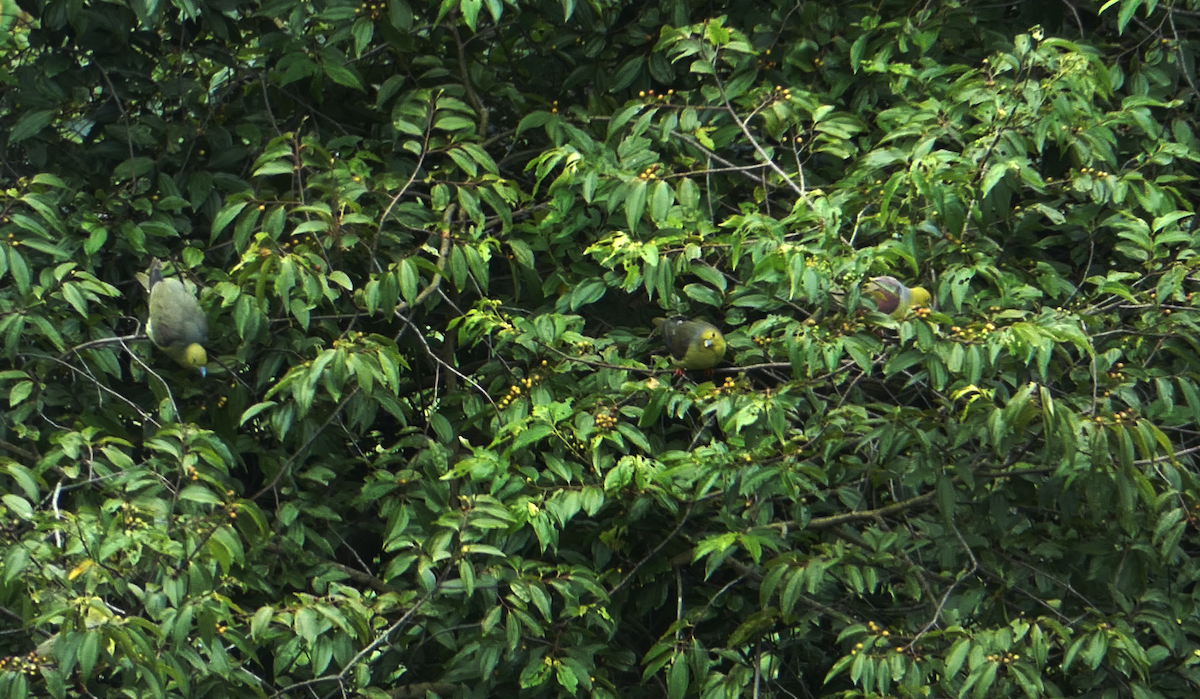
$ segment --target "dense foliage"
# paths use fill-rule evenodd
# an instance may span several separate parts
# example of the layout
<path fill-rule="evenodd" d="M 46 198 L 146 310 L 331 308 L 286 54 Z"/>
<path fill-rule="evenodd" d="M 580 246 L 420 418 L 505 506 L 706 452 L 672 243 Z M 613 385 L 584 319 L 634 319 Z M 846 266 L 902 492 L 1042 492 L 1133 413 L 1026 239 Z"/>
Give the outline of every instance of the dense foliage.
<path fill-rule="evenodd" d="M 0 386 L 7 399 L 0 444 L 0 697 L 594 696 L 599 697 L 1195 697 L 1200 690 L 1199 545 L 1200 360 L 1195 57 L 1200 1 L 911 2 L 410 0 L 0 0 Z M 196 289 L 210 324 L 208 377 L 178 367 L 144 338 L 147 298 L 139 278 L 154 257 Z M 718 368 L 675 375 L 651 321 L 676 314 L 706 318 L 723 329 L 729 350 Z M 930 289 L 937 305 L 892 318 L 874 310 L 861 284 L 882 274 Z"/>

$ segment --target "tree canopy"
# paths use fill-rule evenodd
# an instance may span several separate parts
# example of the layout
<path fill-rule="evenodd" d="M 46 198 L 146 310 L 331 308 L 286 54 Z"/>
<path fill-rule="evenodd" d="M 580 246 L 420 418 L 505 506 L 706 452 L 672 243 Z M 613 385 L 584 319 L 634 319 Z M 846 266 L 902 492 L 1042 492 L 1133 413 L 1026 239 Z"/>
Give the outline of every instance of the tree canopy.
<path fill-rule="evenodd" d="M 1200 1 L 959 2 L 390 0 L 0 0 L 0 393 L 8 397 L 0 428 L 0 689 L 2 697 L 846 697 L 1195 697 L 1200 690 L 1200 482 L 1200 300 L 1195 67 Z M 178 365 L 147 340 L 145 274 L 153 259 L 197 297 L 207 319 L 207 377 Z M 702 318 L 724 332 L 725 359 L 711 370 L 676 371 L 653 319 Z M 931 303 L 884 313 L 866 284 L 884 275 L 930 291 Z"/>

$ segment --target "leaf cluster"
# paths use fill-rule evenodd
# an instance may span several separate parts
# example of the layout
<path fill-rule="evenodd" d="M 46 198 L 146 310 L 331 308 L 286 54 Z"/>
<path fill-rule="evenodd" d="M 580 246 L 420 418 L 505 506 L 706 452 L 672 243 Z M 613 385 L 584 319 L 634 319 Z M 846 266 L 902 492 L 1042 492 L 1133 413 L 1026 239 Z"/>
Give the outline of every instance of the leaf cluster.
<path fill-rule="evenodd" d="M 1194 697 L 1200 684 L 1200 629 L 1194 608 L 1200 355 L 1194 60 L 1198 7 L 1131 0 L 1066 3 L 762 3 L 323 0 L 316 2 L 3 0 L 0 12 L 0 370 L 0 612 L 13 630 L 0 636 L 0 696 L 78 697 L 489 696 Z M 196 288 L 210 325 L 208 380 L 176 367 L 144 338 L 146 296 L 136 277 L 156 256 Z M 726 361 L 713 371 L 675 376 L 651 319 L 676 314 L 705 318 L 725 331 Z M 884 274 L 930 289 L 935 303 L 894 319 L 877 311 L 861 285 Z"/>

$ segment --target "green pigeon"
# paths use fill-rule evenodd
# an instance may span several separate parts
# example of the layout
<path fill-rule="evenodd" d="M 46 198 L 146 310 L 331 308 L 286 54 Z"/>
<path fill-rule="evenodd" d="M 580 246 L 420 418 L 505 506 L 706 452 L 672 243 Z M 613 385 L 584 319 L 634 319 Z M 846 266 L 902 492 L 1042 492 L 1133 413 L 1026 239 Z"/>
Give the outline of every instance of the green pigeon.
<path fill-rule="evenodd" d="M 678 368 L 690 370 L 709 369 L 715 366 L 723 358 L 726 348 L 726 342 L 722 333 L 716 326 L 704 321 L 677 316 L 668 319 L 656 318 L 653 323 L 661 330 L 665 345 Z"/>
<path fill-rule="evenodd" d="M 148 271 L 149 305 L 150 312 L 146 331 L 152 342 L 180 365 L 189 369 L 198 369 L 202 375 L 206 375 L 207 354 L 202 345 L 208 338 L 208 327 L 207 320 L 196 298 L 179 279 L 163 279 L 160 260 L 154 259 Z"/>
<path fill-rule="evenodd" d="M 901 282 L 892 276 L 881 276 L 874 278 L 864 286 L 863 293 L 871 298 L 874 302 L 878 311 L 889 315 L 895 319 L 900 319 L 912 308 L 916 306 L 930 306 L 931 294 L 922 287 L 907 287 Z"/>

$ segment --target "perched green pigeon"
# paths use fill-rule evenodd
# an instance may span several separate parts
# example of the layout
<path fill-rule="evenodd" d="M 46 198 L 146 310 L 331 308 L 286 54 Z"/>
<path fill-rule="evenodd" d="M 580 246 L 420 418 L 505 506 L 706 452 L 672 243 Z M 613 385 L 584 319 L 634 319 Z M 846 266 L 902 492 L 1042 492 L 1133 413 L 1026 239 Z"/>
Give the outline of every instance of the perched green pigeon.
<path fill-rule="evenodd" d="M 713 368 L 723 357 L 726 349 L 726 342 L 718 327 L 704 321 L 677 316 L 667 319 L 655 318 L 654 323 L 662 332 L 665 345 L 673 358 L 675 365 L 681 369 L 693 370 Z"/>
<path fill-rule="evenodd" d="M 150 294 L 147 333 L 154 344 L 183 367 L 190 369 L 198 369 L 202 375 L 206 375 L 207 354 L 202 345 L 208 338 L 208 327 L 207 320 L 195 297 L 179 279 L 163 279 L 160 260 L 154 259 L 148 271 L 148 286 Z"/>
<path fill-rule="evenodd" d="M 901 319 L 913 306 L 930 306 L 931 294 L 922 287 L 908 287 L 892 276 L 882 276 L 874 278 L 864 286 L 863 291 L 864 295 L 870 296 L 879 312 L 887 314 L 896 319 Z"/>

